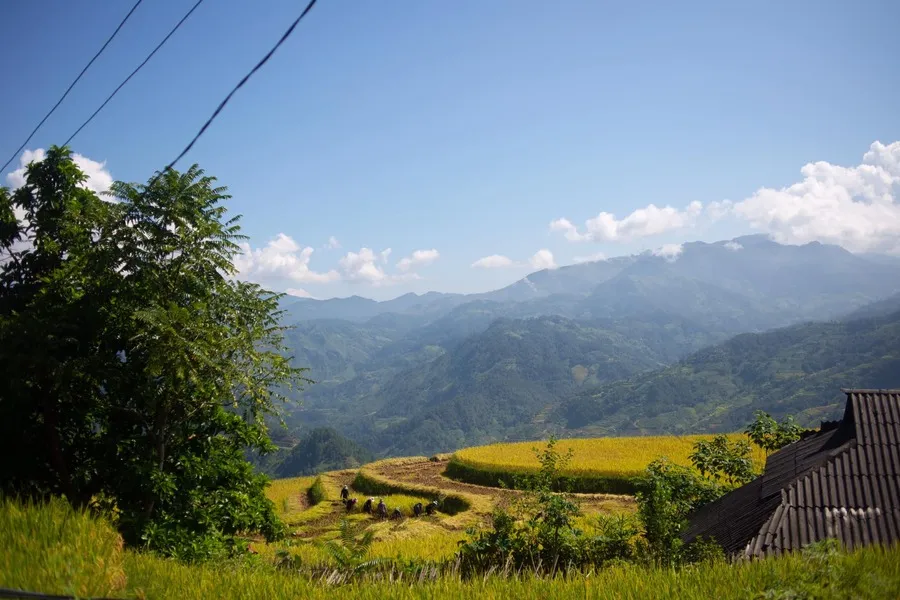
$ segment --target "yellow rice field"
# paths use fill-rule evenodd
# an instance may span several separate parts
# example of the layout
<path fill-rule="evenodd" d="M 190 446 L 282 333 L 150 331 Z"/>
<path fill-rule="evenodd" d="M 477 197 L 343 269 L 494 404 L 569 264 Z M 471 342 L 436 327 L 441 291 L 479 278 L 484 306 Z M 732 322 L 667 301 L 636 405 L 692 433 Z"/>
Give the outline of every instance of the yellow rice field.
<path fill-rule="evenodd" d="M 559 440 L 557 447 L 562 454 L 572 450 L 574 455 L 564 474 L 573 477 L 631 477 L 640 475 L 652 460 L 664 456 L 676 463 L 689 466 L 693 446 L 698 440 L 711 439 L 711 435 L 689 435 L 691 436 L 615 437 Z M 544 448 L 544 442 L 521 442 L 488 445 L 463 449 L 454 453 L 452 460 L 472 469 L 494 472 L 503 472 L 521 474 L 535 472 L 540 466 L 533 450 Z M 764 452 L 754 446 L 753 457 L 757 469 L 761 470 L 765 463 Z M 748 439 L 742 434 L 729 434 L 731 440 Z"/>

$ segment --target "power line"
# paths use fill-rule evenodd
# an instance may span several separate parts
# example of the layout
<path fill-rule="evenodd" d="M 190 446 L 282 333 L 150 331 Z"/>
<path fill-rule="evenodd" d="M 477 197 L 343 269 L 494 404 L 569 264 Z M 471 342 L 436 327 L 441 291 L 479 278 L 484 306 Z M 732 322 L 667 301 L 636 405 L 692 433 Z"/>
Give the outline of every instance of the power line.
<path fill-rule="evenodd" d="M 139 72 L 143 67 L 180 27 L 187 19 L 199 6 L 205 0 L 198 0 L 165 37 L 150 53 L 138 67 L 120 84 L 101 105 L 66 141 L 63 145 L 65 146 L 69 144 L 75 136 L 94 119 L 97 115 L 128 82 L 131 78 Z"/>
<path fill-rule="evenodd" d="M 317 0 L 311 0 L 302 12 L 293 22 L 273 47 L 269 51 L 239 82 L 220 103 L 211 116 L 204 124 L 198 132 L 177 157 L 173 160 L 149 183 L 147 187 L 151 187 L 156 180 L 161 174 L 170 169 L 191 150 L 193 146 L 217 117 L 237 91 L 266 63 L 293 32 L 296 27 L 312 8 L 315 4 Z"/>
<path fill-rule="evenodd" d="M 15 152 L 11 158 L 0 168 L 0 172 L 4 172 L 7 167 L 20 153 L 44 123 L 57 109 L 80 79 L 116 36 L 135 10 L 136 10 L 143 0 L 137 0 L 130 10 L 125 16 L 114 31 L 99 50 L 91 59 L 65 91 L 64 93 L 56 103 L 37 125 L 20 147 Z"/>

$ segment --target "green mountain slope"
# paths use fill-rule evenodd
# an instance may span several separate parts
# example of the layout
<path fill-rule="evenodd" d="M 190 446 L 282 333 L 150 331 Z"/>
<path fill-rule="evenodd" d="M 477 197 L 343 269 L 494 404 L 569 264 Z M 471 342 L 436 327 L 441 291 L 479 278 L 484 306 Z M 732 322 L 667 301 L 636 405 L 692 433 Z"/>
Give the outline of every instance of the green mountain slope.
<path fill-rule="evenodd" d="M 793 413 L 805 424 L 814 425 L 824 418 L 833 418 L 842 405 L 841 387 L 900 387 L 900 311 L 887 316 L 841 322 L 803 324 L 760 334 L 743 334 L 721 344 L 702 350 L 667 368 L 575 394 L 564 401 L 557 416 L 568 429 L 593 434 L 674 433 L 736 430 L 749 422 L 755 409 L 765 410 L 779 417 Z"/>
<path fill-rule="evenodd" d="M 354 436 L 384 454 L 412 454 L 454 449 L 461 446 L 502 439 L 521 439 L 541 435 L 546 429 L 546 416 L 561 396 L 588 385 L 620 379 L 664 364 L 660 354 L 644 342 L 613 331 L 559 317 L 541 317 L 532 319 L 495 321 L 484 333 L 471 336 L 450 351 L 425 365 L 398 374 L 362 402 L 372 427 L 357 427 Z M 348 414 L 348 427 L 354 419 Z"/>
<path fill-rule="evenodd" d="M 308 475 L 329 471 L 356 467 L 373 460 L 373 456 L 371 452 L 331 428 L 315 428 L 303 435 L 293 447 L 282 449 L 275 453 L 264 457 L 253 457 L 259 469 L 275 477 L 283 478 Z"/>

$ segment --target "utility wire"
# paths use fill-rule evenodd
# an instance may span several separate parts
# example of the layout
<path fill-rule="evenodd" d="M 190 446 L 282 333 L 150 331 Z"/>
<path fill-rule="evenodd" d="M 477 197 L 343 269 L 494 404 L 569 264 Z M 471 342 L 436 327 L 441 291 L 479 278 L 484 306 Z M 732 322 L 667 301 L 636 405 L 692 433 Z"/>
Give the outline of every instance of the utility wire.
<path fill-rule="evenodd" d="M 293 22 L 277 42 L 269 51 L 239 82 L 220 103 L 213 113 L 193 138 L 177 157 L 173 160 L 151 180 L 147 187 L 151 187 L 162 174 L 170 169 L 191 150 L 193 146 L 217 117 L 227 104 L 235 93 L 266 63 L 293 32 L 296 27 L 312 8 L 316 4 L 316 0 L 311 0 L 302 12 Z"/>
<path fill-rule="evenodd" d="M 114 31 L 99 50 L 91 59 L 65 91 L 64 93 L 56 103 L 37 125 L 20 147 L 15 152 L 11 158 L 0 168 L 0 172 L 3 172 L 11 162 L 15 159 L 45 122 L 51 116 L 64 100 L 77 83 L 115 37 L 143 0 L 137 0 L 130 10 L 125 16 Z"/>
<path fill-rule="evenodd" d="M 150 53 L 144 60 L 106 99 L 101 105 L 66 141 L 63 145 L 67 146 L 78 133 L 94 119 L 97 115 L 128 82 L 131 78 L 139 72 L 155 54 L 169 39 L 198 7 L 205 0 L 198 0 L 165 37 Z"/>

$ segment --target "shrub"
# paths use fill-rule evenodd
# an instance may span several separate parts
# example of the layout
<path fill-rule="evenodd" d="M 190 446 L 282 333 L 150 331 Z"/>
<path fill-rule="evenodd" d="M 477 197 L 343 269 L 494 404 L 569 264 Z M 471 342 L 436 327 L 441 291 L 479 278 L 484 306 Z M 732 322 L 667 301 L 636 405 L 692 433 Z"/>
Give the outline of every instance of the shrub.
<path fill-rule="evenodd" d="M 322 481 L 321 476 L 317 476 L 307 491 L 307 495 L 310 505 L 314 506 L 326 499 L 326 492 Z"/>
<path fill-rule="evenodd" d="M 682 542 L 679 535 L 686 525 L 689 515 L 701 506 L 721 496 L 724 491 L 717 483 L 704 479 L 688 468 L 674 464 L 663 458 L 652 462 L 647 469 L 647 473 L 636 496 L 638 504 L 638 514 L 642 523 L 651 559 L 664 564 L 674 564 L 681 560 Z"/>

